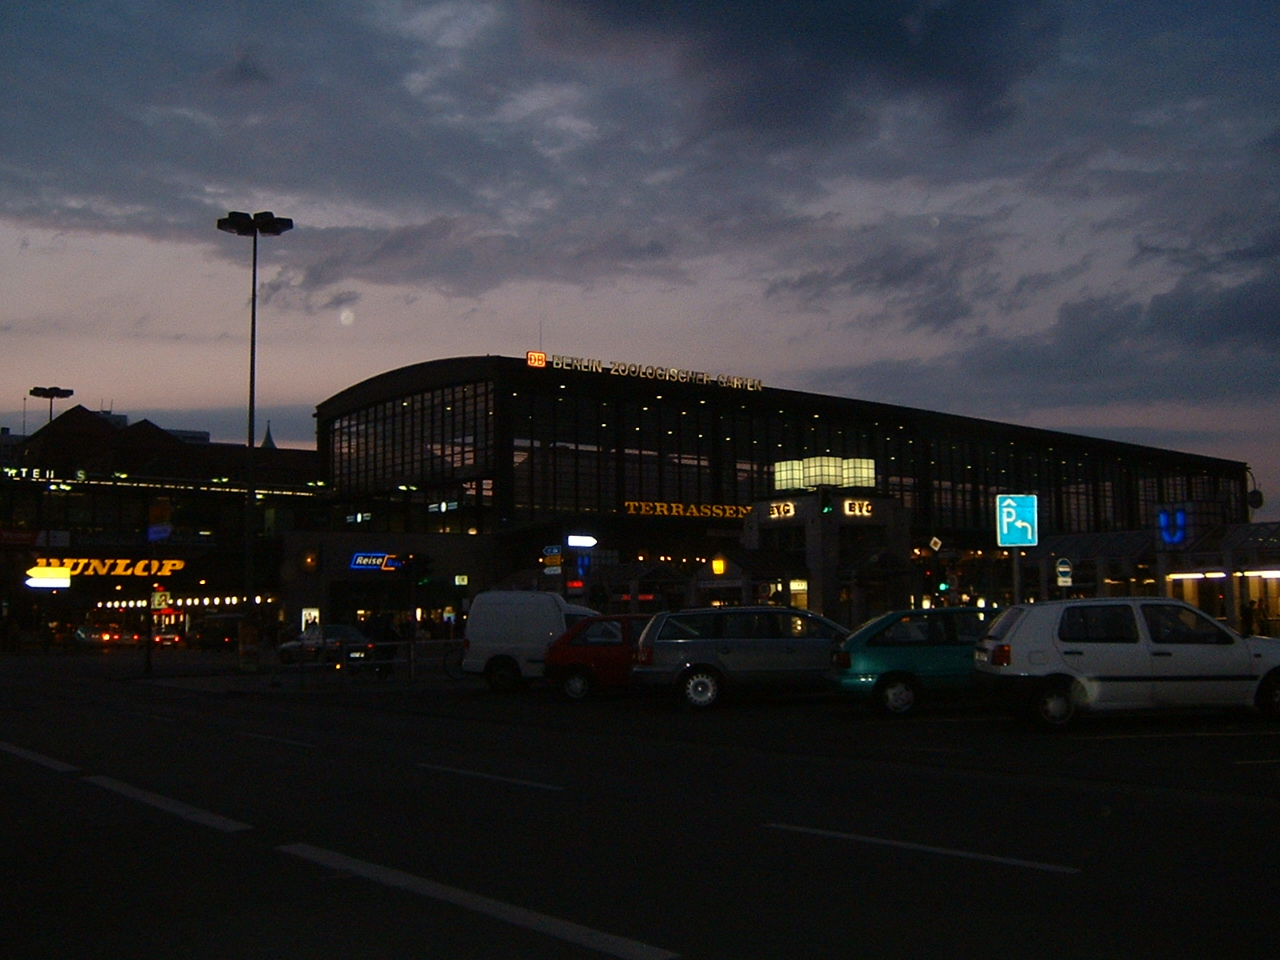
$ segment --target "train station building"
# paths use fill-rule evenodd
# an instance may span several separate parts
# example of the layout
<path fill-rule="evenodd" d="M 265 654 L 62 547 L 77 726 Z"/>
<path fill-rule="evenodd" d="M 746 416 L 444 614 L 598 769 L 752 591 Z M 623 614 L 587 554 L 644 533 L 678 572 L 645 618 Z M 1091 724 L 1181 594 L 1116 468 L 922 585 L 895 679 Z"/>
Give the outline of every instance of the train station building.
<path fill-rule="evenodd" d="M 430 558 L 427 580 L 445 594 L 496 585 L 559 590 L 601 609 L 654 609 L 696 603 L 766 600 L 804 606 L 850 624 L 885 608 L 959 602 L 1003 603 L 1020 595 L 1060 596 L 1059 560 L 1073 562 L 1070 590 L 1077 593 L 1168 593 L 1186 548 L 1249 520 L 1249 467 L 1241 462 L 866 401 L 772 388 L 740 372 L 643 365 L 532 352 L 525 357 L 478 356 L 435 360 L 399 368 L 354 385 L 317 405 L 317 453 L 342 530 L 328 530 L 326 548 L 300 551 L 326 560 L 314 573 L 333 591 L 366 601 L 385 572 L 351 568 L 352 557 L 415 551 Z M 1034 545 L 1001 547 L 998 500 L 1008 494 L 1036 497 Z"/>
<path fill-rule="evenodd" d="M 706 603 L 773 602 L 808 607 L 851 626 L 883 609 L 1073 595 L 1144 594 L 1181 596 L 1234 623 L 1252 599 L 1262 620 L 1279 605 L 1280 526 L 1249 523 L 1258 495 L 1242 462 L 861 400 L 773 388 L 740 372 L 643 365 L 532 352 L 524 357 L 476 356 L 433 360 L 395 369 L 353 385 L 316 405 L 316 450 L 254 449 L 256 479 L 246 476 L 246 448 L 73 407 L 30 437 L 8 437 L 0 477 L 0 547 L 6 616 L 35 607 L 77 617 L 107 601 L 152 615 L 159 594 L 165 615 L 186 621 L 208 605 L 267 611 L 273 626 L 287 631 L 312 618 L 337 623 L 378 617 L 440 626 L 458 622 L 475 592 L 491 587 L 555 590 L 603 611 L 644 611 Z M 24 580 L 32 565 L 61 565 L 83 560 L 75 586 L 37 601 Z M 253 598 L 243 585 L 246 556 L 252 557 Z"/>

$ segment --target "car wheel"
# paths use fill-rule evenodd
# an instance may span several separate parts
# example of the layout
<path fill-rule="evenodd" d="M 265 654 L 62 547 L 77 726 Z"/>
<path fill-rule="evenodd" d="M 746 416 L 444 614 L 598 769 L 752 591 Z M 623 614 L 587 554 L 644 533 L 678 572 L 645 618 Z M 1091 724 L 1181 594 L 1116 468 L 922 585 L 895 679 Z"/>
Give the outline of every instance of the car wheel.
<path fill-rule="evenodd" d="M 498 658 L 490 662 L 486 667 L 485 678 L 492 692 L 499 693 L 512 693 L 520 689 L 523 685 L 523 679 L 519 667 L 514 661 L 507 658 Z"/>
<path fill-rule="evenodd" d="M 702 709 L 712 706 L 718 699 L 721 687 L 721 679 L 715 671 L 705 668 L 696 668 L 686 673 L 682 678 L 679 690 L 684 702 L 687 706 Z"/>
<path fill-rule="evenodd" d="M 574 669 L 565 675 L 561 684 L 562 691 L 568 699 L 577 700 L 583 699 L 591 693 L 593 685 L 591 674 L 586 669 Z"/>
<path fill-rule="evenodd" d="M 1256 696 L 1255 703 L 1260 715 L 1269 720 L 1280 720 L 1280 670 L 1274 670 L 1264 677 L 1259 685 Z"/>
<path fill-rule="evenodd" d="M 891 676 L 882 679 L 875 689 L 876 703 L 880 710 L 889 714 L 901 716 L 913 712 L 919 703 L 920 691 L 918 685 L 910 676 Z"/>
<path fill-rule="evenodd" d="M 1035 692 L 1030 705 L 1030 716 L 1039 725 L 1046 728 L 1059 729 L 1066 727 L 1077 717 L 1078 709 L 1073 693 L 1073 684 L 1070 680 L 1059 679 L 1046 682 Z"/>

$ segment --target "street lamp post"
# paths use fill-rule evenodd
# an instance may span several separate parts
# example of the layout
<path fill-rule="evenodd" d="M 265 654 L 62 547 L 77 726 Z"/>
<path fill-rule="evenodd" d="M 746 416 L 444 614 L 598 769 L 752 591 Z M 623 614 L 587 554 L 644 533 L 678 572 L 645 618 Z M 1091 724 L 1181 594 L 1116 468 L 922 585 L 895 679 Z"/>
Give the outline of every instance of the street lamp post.
<path fill-rule="evenodd" d="M 247 432 L 246 439 L 246 495 L 244 515 L 244 582 L 246 603 L 252 605 L 254 594 L 253 541 L 255 504 L 256 496 L 254 466 L 256 387 L 256 370 L 258 235 L 278 236 L 293 228 L 293 219 L 275 216 L 270 210 L 254 214 L 232 211 L 225 217 L 217 219 L 217 228 L 222 231 L 252 237 L 252 254 L 250 338 Z"/>
<path fill-rule="evenodd" d="M 49 399 L 49 423 L 52 419 L 53 405 L 55 399 L 64 399 L 74 395 L 74 390 L 57 387 L 34 387 L 29 390 L 29 395 L 34 397 L 45 398 Z"/>

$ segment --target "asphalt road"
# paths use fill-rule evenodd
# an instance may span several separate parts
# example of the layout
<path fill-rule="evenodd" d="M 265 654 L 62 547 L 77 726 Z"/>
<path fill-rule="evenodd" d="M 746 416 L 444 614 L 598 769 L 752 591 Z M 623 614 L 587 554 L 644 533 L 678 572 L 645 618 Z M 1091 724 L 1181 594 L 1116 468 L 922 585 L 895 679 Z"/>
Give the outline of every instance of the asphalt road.
<path fill-rule="evenodd" d="M 570 704 L 545 688 L 497 698 L 476 681 L 451 681 L 438 672 L 387 679 L 238 671 L 229 660 L 162 649 L 147 674 L 136 651 L 78 657 L 31 654 L 0 657 L 0 877 L 4 877 L 5 958 L 578 958 L 983 957 L 1127 958 L 1252 956 L 1277 941 L 1280 727 L 1228 712 L 1090 720 L 1066 735 L 1042 734 L 976 705 L 941 705 L 907 720 L 889 720 L 831 698 L 737 698 L 703 714 L 681 709 L 664 697 L 626 693 Z"/>

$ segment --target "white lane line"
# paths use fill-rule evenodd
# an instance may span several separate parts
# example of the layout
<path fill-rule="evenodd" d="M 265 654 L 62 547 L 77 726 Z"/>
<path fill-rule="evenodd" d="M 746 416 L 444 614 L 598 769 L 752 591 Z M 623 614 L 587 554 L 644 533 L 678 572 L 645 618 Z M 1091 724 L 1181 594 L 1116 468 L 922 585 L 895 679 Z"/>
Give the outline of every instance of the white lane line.
<path fill-rule="evenodd" d="M 342 854 L 307 844 L 292 844 L 277 848 L 281 852 L 376 882 L 386 886 L 408 891 L 570 943 L 625 960 L 677 960 L 678 954 L 636 941 L 606 933 L 400 871 L 348 857 Z"/>
<path fill-rule="evenodd" d="M 58 772 L 67 773 L 77 772 L 79 768 L 74 765 L 30 751 L 12 744 L 0 742 L 0 749 L 20 758 L 36 763 Z"/>
<path fill-rule="evenodd" d="M 504 777 L 476 771 L 419 763 L 418 766 L 422 768 L 440 772 L 469 777 L 486 779 L 510 784 L 552 791 L 564 790 L 563 786 Z"/>
<path fill-rule="evenodd" d="M 778 823 L 765 825 L 773 829 L 891 847 L 954 857 L 995 863 L 1050 872 L 1069 874 L 1076 874 L 1081 872 L 1079 868 L 976 853 L 972 852 L 866 836 Z"/>
<path fill-rule="evenodd" d="M 1093 735 L 1076 735 L 1069 739 L 1085 741 L 1156 739 L 1202 739 L 1280 736 L 1280 730 L 1251 730 L 1249 731 L 1193 731 L 1171 732 L 1103 734 Z"/>
<path fill-rule="evenodd" d="M 314 743 L 304 742 L 281 738 L 249 732 L 241 732 L 239 735 L 243 737 L 261 740 L 286 745 L 301 747 L 311 749 L 315 749 L 318 745 Z"/>
<path fill-rule="evenodd" d="M 143 803 L 147 804 L 184 819 L 228 833 L 249 830 L 251 826 L 127 784 L 105 776 L 86 776 L 84 780 Z"/>

